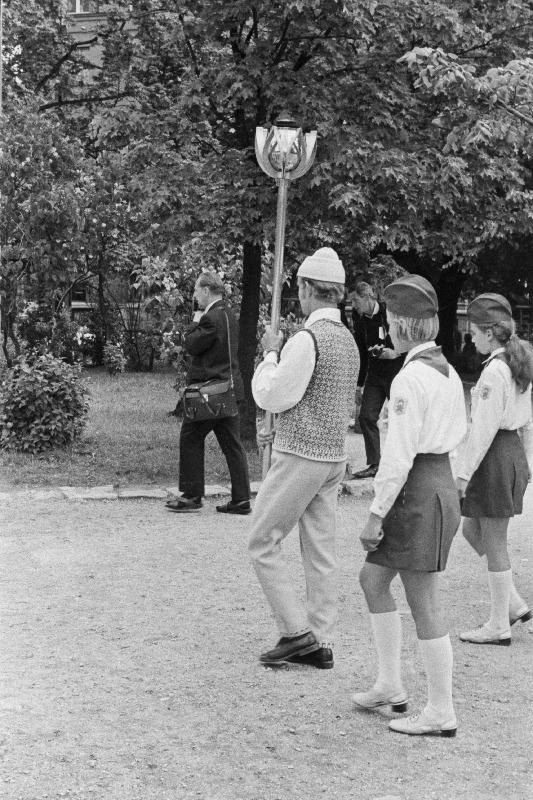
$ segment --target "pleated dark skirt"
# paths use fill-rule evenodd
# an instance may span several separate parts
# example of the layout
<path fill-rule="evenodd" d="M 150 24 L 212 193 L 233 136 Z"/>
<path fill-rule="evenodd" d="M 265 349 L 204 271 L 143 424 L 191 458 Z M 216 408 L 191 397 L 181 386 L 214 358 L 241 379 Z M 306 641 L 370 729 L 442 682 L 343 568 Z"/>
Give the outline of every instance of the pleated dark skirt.
<path fill-rule="evenodd" d="M 524 449 L 517 431 L 499 429 L 486 454 L 468 484 L 462 508 L 462 516 L 470 517 L 508 518 L 522 513 L 524 495 L 528 480 L 528 466 Z"/>
<path fill-rule="evenodd" d="M 460 522 L 460 509 L 457 491 L 450 466 L 449 454 L 418 454 L 415 458 L 407 479 L 393 506 L 383 521 L 384 536 L 377 550 L 367 555 L 367 562 L 394 569 L 430 572 L 441 571 L 445 569 L 452 542 Z"/>

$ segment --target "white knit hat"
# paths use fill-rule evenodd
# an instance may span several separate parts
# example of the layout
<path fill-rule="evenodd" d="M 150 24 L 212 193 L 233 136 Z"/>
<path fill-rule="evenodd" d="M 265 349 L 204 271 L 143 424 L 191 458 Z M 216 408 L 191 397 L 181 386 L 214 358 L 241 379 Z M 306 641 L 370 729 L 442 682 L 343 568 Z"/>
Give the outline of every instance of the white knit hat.
<path fill-rule="evenodd" d="M 342 263 L 334 250 L 328 247 L 323 247 L 318 250 L 311 256 L 306 257 L 298 269 L 297 276 L 303 278 L 308 278 L 313 280 L 345 284 L 345 272 Z"/>

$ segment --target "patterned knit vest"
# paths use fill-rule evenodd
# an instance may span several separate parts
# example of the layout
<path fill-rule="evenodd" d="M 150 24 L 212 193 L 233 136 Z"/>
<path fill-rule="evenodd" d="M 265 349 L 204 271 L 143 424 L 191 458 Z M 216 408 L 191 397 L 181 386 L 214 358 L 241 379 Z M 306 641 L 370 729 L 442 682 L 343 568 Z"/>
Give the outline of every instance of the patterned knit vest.
<path fill-rule="evenodd" d="M 350 414 L 353 407 L 359 364 L 358 349 L 350 332 L 342 323 L 327 319 L 320 319 L 308 328 L 317 340 L 318 356 L 314 372 L 301 401 L 293 407 L 279 415 L 276 425 L 276 433 L 273 448 L 278 451 L 294 454 L 311 460 L 337 462 L 346 459 L 345 440 Z"/>

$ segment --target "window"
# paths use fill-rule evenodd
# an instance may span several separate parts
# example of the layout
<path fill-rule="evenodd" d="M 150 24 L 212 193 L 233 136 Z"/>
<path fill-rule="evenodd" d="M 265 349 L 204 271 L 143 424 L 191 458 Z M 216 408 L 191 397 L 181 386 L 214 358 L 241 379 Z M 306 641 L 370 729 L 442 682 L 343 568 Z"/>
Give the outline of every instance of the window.
<path fill-rule="evenodd" d="M 68 0 L 67 8 L 67 12 L 70 13 L 87 14 L 98 13 L 98 8 L 99 4 L 98 0 Z"/>
<path fill-rule="evenodd" d="M 73 288 L 71 292 L 71 300 L 74 302 L 78 302 L 87 303 L 87 288 L 84 286 L 78 286 Z"/>

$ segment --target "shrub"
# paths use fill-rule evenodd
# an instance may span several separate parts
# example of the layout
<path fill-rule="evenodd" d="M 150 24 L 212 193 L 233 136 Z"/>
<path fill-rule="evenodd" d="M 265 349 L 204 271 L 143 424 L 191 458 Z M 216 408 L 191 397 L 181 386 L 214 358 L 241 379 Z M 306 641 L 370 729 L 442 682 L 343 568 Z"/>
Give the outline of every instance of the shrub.
<path fill-rule="evenodd" d="M 77 333 L 78 325 L 71 319 L 67 309 L 54 313 L 46 306 L 40 305 L 34 302 L 29 302 L 19 315 L 18 324 L 18 333 L 26 350 L 43 354 L 49 352 L 58 358 L 64 359 L 69 363 L 74 363 L 78 349 Z"/>
<path fill-rule="evenodd" d="M 68 445 L 83 429 L 88 411 L 88 392 L 81 379 L 79 367 L 71 366 L 47 353 L 22 359 L 8 372 L 0 388 L 0 448 L 32 453 L 38 453 L 49 449 Z"/>
<path fill-rule="evenodd" d="M 104 346 L 103 355 L 103 364 L 107 369 L 110 376 L 115 376 L 116 374 L 124 372 L 126 367 L 126 359 L 121 344 L 116 344 L 108 343 Z"/>

